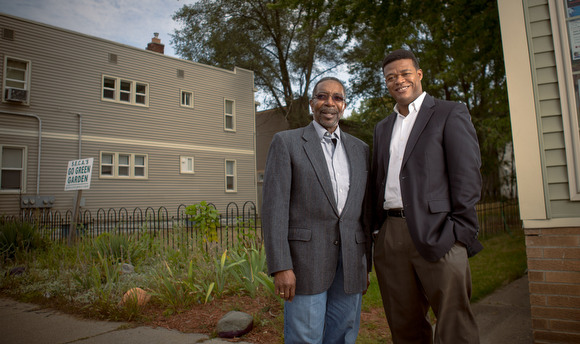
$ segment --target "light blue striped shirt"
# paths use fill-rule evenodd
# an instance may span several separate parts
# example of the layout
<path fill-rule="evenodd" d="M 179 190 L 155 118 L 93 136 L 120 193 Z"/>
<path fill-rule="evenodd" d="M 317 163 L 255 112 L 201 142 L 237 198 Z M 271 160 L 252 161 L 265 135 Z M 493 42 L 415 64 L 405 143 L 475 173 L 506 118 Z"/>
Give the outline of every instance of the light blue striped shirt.
<path fill-rule="evenodd" d="M 315 121 L 313 121 L 316 130 L 320 138 L 321 145 L 324 153 L 329 174 L 331 180 L 338 211 L 341 213 L 345 205 L 349 190 L 350 184 L 349 161 L 346 153 L 341 135 L 342 134 L 339 127 L 331 134 L 323 127 Z M 336 148 L 329 138 L 324 138 L 327 133 L 337 140 Z"/>

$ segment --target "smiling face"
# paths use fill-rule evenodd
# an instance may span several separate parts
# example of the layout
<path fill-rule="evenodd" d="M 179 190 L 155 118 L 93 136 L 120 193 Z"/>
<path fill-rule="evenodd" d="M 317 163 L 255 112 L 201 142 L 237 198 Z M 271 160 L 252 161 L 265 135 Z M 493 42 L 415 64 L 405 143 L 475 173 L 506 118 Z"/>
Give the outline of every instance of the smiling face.
<path fill-rule="evenodd" d="M 333 80 L 328 80 L 319 83 L 314 90 L 312 99 L 310 101 L 311 110 L 315 121 L 332 133 L 336 129 L 346 107 L 345 98 L 345 93 L 341 83 Z"/>
<path fill-rule="evenodd" d="M 423 93 L 421 82 L 423 75 L 421 69 L 416 69 L 411 59 L 401 59 L 388 63 L 384 68 L 384 74 L 388 91 L 398 104 L 400 113 L 406 116 L 408 113 L 408 105 Z"/>

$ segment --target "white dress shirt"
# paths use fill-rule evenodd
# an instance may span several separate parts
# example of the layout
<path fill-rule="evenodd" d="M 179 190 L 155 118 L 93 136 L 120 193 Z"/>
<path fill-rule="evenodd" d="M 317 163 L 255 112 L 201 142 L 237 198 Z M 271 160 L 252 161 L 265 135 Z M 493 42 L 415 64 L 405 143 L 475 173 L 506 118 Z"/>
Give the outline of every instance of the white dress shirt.
<path fill-rule="evenodd" d="M 383 205 L 384 209 L 403 209 L 403 203 L 401 193 L 399 176 L 408 139 L 426 94 L 424 91 L 422 94 L 409 104 L 409 112 L 407 116 L 402 115 L 399 111 L 398 105 L 395 105 L 394 110 L 397 115 L 393 129 L 389 150 L 390 156 L 385 189 L 385 199 Z"/>

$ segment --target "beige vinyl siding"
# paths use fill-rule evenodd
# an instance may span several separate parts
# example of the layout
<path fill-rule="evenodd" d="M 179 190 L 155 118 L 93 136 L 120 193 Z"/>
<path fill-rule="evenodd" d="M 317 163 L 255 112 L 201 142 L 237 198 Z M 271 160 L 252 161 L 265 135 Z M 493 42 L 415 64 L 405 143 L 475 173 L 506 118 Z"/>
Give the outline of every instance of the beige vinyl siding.
<path fill-rule="evenodd" d="M 544 167 L 544 177 L 547 200 L 548 217 L 577 217 L 580 212 L 580 202 L 570 202 L 566 156 L 566 149 L 564 135 L 562 114 L 558 84 L 558 78 L 550 18 L 550 13 L 547 0 L 528 0 L 523 2 L 526 4 L 526 17 L 529 25 L 528 30 L 531 52 L 532 72 L 534 76 L 536 98 L 538 103 L 540 139 L 542 163 Z"/>
<path fill-rule="evenodd" d="M 33 113 L 42 118 L 42 146 L 40 195 L 55 196 L 54 209 L 70 208 L 76 193 L 64 189 L 67 162 L 79 158 L 79 129 L 81 133 L 82 158 L 95 157 L 91 190 L 83 190 L 84 208 L 94 211 L 99 208 L 165 207 L 173 213 L 180 204 L 190 204 L 204 200 L 214 203 L 221 212 L 229 202 L 237 202 L 240 208 L 245 201 L 256 201 L 253 72 L 242 69 L 226 70 L 196 63 L 9 16 L 0 15 L 0 28 L 9 28 L 15 31 L 14 41 L 0 40 L 2 62 L 5 55 L 31 61 L 31 83 L 30 106 L 0 103 L 0 145 L 9 140 L 28 142 L 27 194 L 32 195 L 36 193 L 36 149 L 38 129 L 35 120 L 3 115 L 5 111 Z M 148 155 L 148 179 L 137 180 L 99 178 L 100 151 Z M 148 84 L 148 107 L 138 106 L 101 100 L 103 75 Z M 237 192 L 226 194 L 224 182 L 224 159 L 237 160 Z M 224 98 L 235 100 L 236 132 L 224 132 Z M 195 160 L 195 174 L 179 174 L 179 156 L 192 156 Z M 194 108 L 180 107 L 180 89 L 194 92 Z M 0 194 L 0 208 L 17 212 L 19 202 Z M 6 125 L 17 134 L 9 138 L 4 136 L 2 132 Z M 117 55 L 117 63 L 109 63 L 109 54 Z M 183 71 L 183 78 L 178 77 L 178 69 Z"/>

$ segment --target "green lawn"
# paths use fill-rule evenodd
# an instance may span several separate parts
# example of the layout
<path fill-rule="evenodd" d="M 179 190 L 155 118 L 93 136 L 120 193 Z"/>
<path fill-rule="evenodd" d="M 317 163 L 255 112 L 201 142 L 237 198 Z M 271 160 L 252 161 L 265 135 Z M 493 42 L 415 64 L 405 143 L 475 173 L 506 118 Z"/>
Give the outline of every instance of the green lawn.
<path fill-rule="evenodd" d="M 522 230 L 513 231 L 511 235 L 505 233 L 493 236 L 483 241 L 484 249 L 474 257 L 470 258 L 473 291 L 472 292 L 472 302 L 476 302 L 486 296 L 490 294 L 498 288 L 507 284 L 521 277 L 525 274 L 527 267 L 527 261 L 525 245 L 525 238 Z"/>

